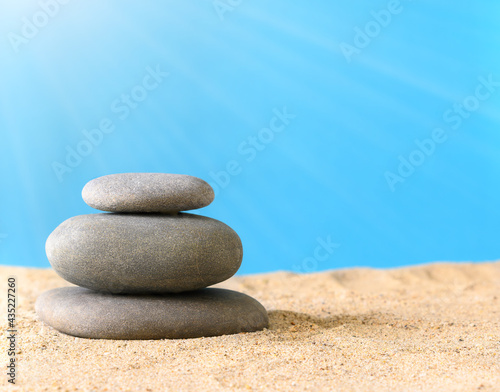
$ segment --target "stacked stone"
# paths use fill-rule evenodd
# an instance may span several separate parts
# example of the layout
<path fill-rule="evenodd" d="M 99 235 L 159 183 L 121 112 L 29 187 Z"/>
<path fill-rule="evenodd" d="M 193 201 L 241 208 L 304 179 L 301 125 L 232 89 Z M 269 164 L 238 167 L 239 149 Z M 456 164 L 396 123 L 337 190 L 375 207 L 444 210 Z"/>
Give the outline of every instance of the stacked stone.
<path fill-rule="evenodd" d="M 42 294 L 36 302 L 36 311 L 41 320 L 63 333 L 84 338 L 132 339 L 192 338 L 261 330 L 268 325 L 267 312 L 259 302 L 244 294 L 229 290 L 205 287 L 224 281 L 234 275 L 242 263 L 242 245 L 239 237 L 230 227 L 219 221 L 204 216 L 179 212 L 205 207 L 215 199 L 213 189 L 204 181 L 193 176 L 158 173 L 126 173 L 104 176 L 86 183 L 82 193 L 83 199 L 89 206 L 107 212 L 73 217 L 62 223 L 49 236 L 46 243 L 46 253 L 53 268 L 62 278 L 80 287 L 67 287 L 50 290 Z"/>

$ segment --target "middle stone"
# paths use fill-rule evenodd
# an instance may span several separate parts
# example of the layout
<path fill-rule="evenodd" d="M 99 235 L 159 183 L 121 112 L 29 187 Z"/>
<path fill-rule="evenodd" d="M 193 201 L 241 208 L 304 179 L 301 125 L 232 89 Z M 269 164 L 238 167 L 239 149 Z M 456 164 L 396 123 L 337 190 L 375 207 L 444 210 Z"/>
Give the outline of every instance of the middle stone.
<path fill-rule="evenodd" d="M 180 213 L 176 215 L 156 215 L 101 213 L 73 217 L 60 224 L 47 239 L 46 246 L 47 257 L 55 271 L 64 279 L 79 286 L 98 291 L 114 293 L 156 293 L 179 292 L 200 289 L 224 281 L 236 273 L 241 264 L 243 252 L 240 238 L 229 226 L 217 220 L 199 215 Z"/>

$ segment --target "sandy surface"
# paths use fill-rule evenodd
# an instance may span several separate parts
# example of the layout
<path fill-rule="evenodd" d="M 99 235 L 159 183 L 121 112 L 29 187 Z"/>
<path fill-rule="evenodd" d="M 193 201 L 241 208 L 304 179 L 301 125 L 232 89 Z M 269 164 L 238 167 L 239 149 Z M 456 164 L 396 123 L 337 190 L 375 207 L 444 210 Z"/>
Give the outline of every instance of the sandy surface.
<path fill-rule="evenodd" d="M 34 308 L 34 300 L 43 290 L 69 285 L 50 270 L 0 267 L 2 323 L 2 363 L 6 365 L 6 319 L 7 275 L 17 276 L 18 298 L 17 373 L 16 386 L 10 388 L 5 370 L 1 372 L 0 390 L 23 391 L 250 391 L 266 390 L 311 391 L 500 391 L 500 262 L 477 264 L 438 264 L 385 271 L 368 269 L 357 269 L 302 275 L 279 273 L 234 278 L 218 286 L 242 291 L 259 299 L 270 313 L 270 327 L 263 332 L 186 340 L 130 341 L 91 340 L 72 337 L 58 332 L 38 321 Z"/>

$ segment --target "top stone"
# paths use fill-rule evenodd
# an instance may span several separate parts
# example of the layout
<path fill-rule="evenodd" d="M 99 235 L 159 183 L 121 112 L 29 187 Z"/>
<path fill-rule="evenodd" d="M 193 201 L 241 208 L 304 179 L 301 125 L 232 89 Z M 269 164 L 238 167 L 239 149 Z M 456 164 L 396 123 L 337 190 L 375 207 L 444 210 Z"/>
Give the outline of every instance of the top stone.
<path fill-rule="evenodd" d="M 94 208 L 102 211 L 142 213 L 146 212 L 159 213 L 170 213 L 201 208 L 210 204 L 214 198 L 214 192 L 211 186 L 199 178 L 187 175 L 159 173 L 124 173 L 103 176 L 90 181 L 83 187 L 82 196 L 85 203 Z"/>

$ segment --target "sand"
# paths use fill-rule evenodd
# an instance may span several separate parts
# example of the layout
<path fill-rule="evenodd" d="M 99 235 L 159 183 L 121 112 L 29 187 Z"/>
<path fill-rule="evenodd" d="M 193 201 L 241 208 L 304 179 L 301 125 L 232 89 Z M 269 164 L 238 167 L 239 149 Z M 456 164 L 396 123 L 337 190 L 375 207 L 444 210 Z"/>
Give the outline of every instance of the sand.
<path fill-rule="evenodd" d="M 5 369 L 0 377 L 0 390 L 21 391 L 337 391 L 500 391 L 500 262 L 475 264 L 445 263 L 389 270 L 359 269 L 342 270 L 303 275 L 282 272 L 233 278 L 217 286 L 242 291 L 260 300 L 269 312 L 271 326 L 262 332 L 185 340 L 127 341 L 93 340 L 70 337 L 40 323 L 34 311 L 35 298 L 44 290 L 69 285 L 51 270 L 8 267 L 0 267 L 2 323 L 3 333 L 1 345 L 3 364 L 7 359 L 6 318 L 7 276 L 16 275 L 18 292 L 17 378 L 15 387 L 8 384 Z"/>

